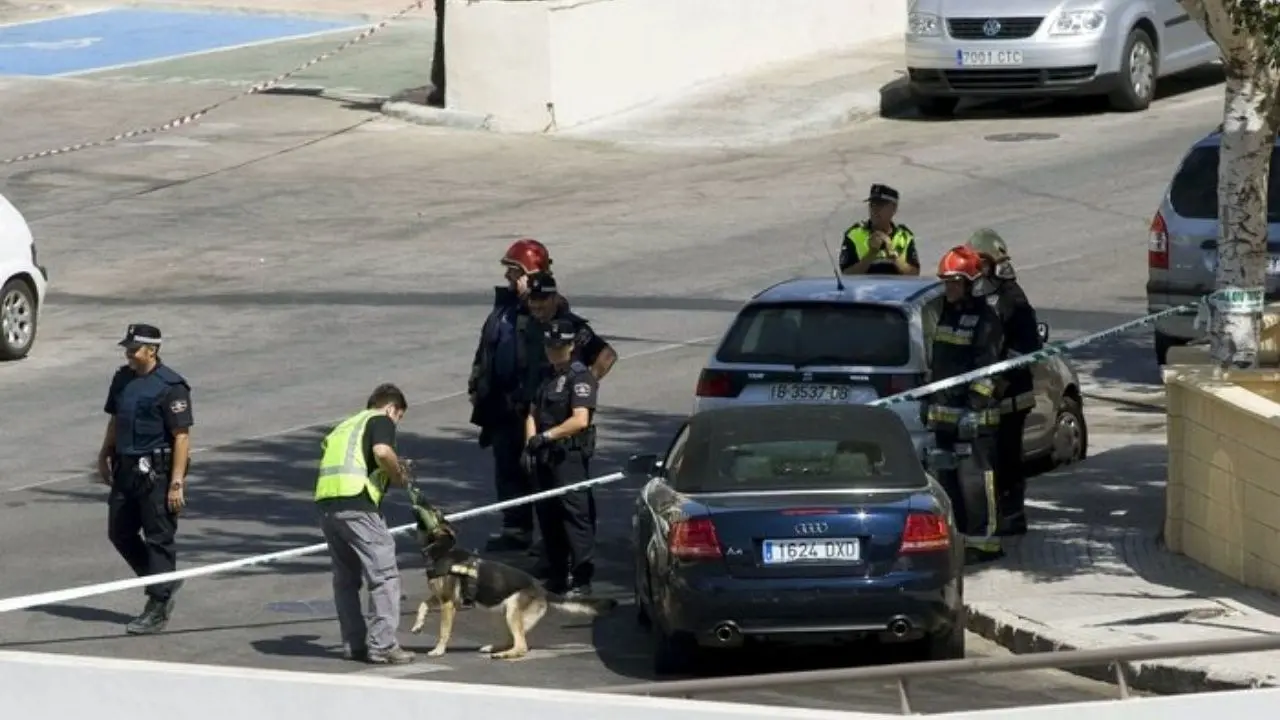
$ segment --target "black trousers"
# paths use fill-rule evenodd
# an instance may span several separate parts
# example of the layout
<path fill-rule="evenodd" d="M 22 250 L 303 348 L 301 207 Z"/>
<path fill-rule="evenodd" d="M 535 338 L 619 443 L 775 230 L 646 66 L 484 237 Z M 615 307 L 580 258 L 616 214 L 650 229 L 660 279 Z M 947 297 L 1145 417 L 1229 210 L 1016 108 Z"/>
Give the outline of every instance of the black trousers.
<path fill-rule="evenodd" d="M 937 472 L 938 479 L 946 491 L 951 502 L 954 515 L 962 533 L 973 538 L 987 538 L 996 535 L 998 517 L 996 503 L 993 469 L 996 461 L 997 445 L 995 434 L 980 434 L 975 438 L 961 441 L 951 429 L 940 429 L 934 433 L 938 449 L 952 451 L 959 443 L 970 446 L 970 456 L 960 460 L 958 468 Z"/>
<path fill-rule="evenodd" d="M 497 500 L 501 502 L 534 493 L 534 482 L 525 472 L 521 463 L 525 445 L 524 419 L 511 414 L 493 427 L 491 449 L 494 461 L 494 478 Z M 534 532 L 535 513 L 532 504 L 523 504 L 502 511 L 502 526 L 503 532 L 531 540 Z"/>
<path fill-rule="evenodd" d="M 558 584 L 565 577 L 559 573 L 567 569 L 570 581 L 574 583 L 590 583 L 594 574 L 595 518 L 593 494 L 588 490 L 580 490 L 537 502 L 538 521 L 542 531 L 546 560 L 550 569 L 552 582 Z M 589 461 L 580 451 L 559 452 L 555 450 L 549 463 L 539 465 L 537 469 L 538 491 L 554 489 L 586 480 L 589 476 Z"/>
<path fill-rule="evenodd" d="M 1025 425 L 1031 410 L 1002 414 L 996 437 L 997 457 L 995 480 L 999 510 L 1003 519 L 1015 519 L 1024 514 L 1025 508 L 1026 478 L 1023 460 L 1023 444 Z"/>
<path fill-rule="evenodd" d="M 108 499 L 108 538 L 138 577 L 171 572 L 176 569 L 176 537 L 178 517 L 169 511 L 167 503 L 168 481 L 168 469 L 161 468 L 154 482 L 137 472 L 135 459 L 126 458 L 118 461 Z M 144 588 L 147 597 L 163 602 L 169 599 L 175 588 L 174 583 L 162 583 Z"/>

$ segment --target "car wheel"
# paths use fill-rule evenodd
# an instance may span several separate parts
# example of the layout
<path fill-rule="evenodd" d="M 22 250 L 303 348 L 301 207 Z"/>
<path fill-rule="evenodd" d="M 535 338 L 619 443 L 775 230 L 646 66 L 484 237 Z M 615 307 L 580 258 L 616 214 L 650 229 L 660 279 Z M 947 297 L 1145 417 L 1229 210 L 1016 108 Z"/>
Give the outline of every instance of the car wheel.
<path fill-rule="evenodd" d="M 693 637 L 685 633 L 668 633 L 664 629 L 654 633 L 653 668 L 655 675 L 686 675 L 697 669 L 701 655 L 701 649 Z"/>
<path fill-rule="evenodd" d="M 1187 340 L 1156 331 L 1154 334 L 1154 345 L 1156 360 L 1159 366 L 1166 365 L 1169 351 L 1174 347 L 1179 347 L 1188 344 Z"/>
<path fill-rule="evenodd" d="M 1065 396 L 1056 416 L 1053 431 L 1051 456 L 1053 465 L 1057 466 L 1079 462 L 1087 456 L 1088 433 L 1085 419 L 1080 402 L 1075 397 Z"/>
<path fill-rule="evenodd" d="M 915 102 L 918 112 L 924 117 L 951 117 L 958 105 L 960 99 L 948 97 L 916 97 Z"/>
<path fill-rule="evenodd" d="M 1134 112 L 1146 110 L 1154 98 L 1158 74 L 1158 60 L 1153 41 L 1145 31 L 1135 27 L 1130 33 L 1127 40 L 1119 73 L 1119 85 L 1109 96 L 1111 106 L 1116 110 L 1126 112 Z"/>
<path fill-rule="evenodd" d="M 37 308 L 34 293 L 29 285 L 24 281 L 16 278 L 8 281 L 0 290 L 0 360 L 16 360 L 24 358 L 33 346 L 37 329 Z"/>

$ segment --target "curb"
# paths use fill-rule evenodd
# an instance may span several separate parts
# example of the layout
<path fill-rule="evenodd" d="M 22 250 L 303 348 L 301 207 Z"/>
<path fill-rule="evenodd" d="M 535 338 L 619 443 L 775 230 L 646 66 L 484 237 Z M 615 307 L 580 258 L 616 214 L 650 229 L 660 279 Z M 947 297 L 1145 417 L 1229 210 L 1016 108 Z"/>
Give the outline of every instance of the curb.
<path fill-rule="evenodd" d="M 384 102 L 380 107 L 380 113 L 402 121 L 425 126 L 449 127 L 460 129 L 491 130 L 491 116 L 443 108 L 439 108 L 401 101 Z"/>
<path fill-rule="evenodd" d="M 1211 691 L 1255 689 L 1276 686 L 1256 679 L 1223 677 L 1213 671 L 1175 665 L 1157 659 L 1138 663 L 1124 663 L 1125 680 L 1130 689 L 1164 695 L 1198 693 Z M 1079 646 L 1062 638 L 1061 634 L 1051 628 L 1011 613 L 967 604 L 968 630 L 1017 654 L 1041 653 L 1091 649 L 1097 648 Z M 1063 671 L 1097 681 L 1117 684 L 1115 672 L 1110 665 L 1064 668 Z"/>

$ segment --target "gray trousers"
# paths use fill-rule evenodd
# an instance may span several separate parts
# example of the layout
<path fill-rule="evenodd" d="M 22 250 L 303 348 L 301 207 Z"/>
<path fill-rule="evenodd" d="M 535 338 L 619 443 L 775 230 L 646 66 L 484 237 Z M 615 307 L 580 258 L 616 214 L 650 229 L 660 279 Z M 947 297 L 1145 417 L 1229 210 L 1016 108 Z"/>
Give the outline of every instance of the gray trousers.
<path fill-rule="evenodd" d="M 321 528 L 329 548 L 332 562 L 334 600 L 343 641 L 352 651 L 365 650 L 375 654 L 388 651 L 398 646 L 397 633 L 400 617 L 401 584 L 396 558 L 395 542 L 383 517 L 378 513 L 359 510 L 328 510 L 321 508 Z M 360 593 L 362 583 L 368 590 L 367 610 L 361 610 Z"/>

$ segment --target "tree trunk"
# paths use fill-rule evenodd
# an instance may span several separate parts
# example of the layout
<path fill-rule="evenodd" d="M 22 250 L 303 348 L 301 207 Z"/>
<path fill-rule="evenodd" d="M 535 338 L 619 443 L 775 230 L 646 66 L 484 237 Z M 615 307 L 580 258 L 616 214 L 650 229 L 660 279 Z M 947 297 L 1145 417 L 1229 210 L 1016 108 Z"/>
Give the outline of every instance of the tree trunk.
<path fill-rule="evenodd" d="M 1265 290 L 1269 256 L 1267 248 L 1268 227 L 1267 204 L 1269 170 L 1276 133 L 1271 120 L 1271 100 L 1273 93 L 1269 72 L 1247 72 L 1254 69 L 1227 62 L 1225 107 L 1219 166 L 1219 208 L 1220 230 L 1215 288 L 1224 295 L 1211 302 L 1210 328 L 1211 354 L 1221 367 L 1250 367 L 1256 363 L 1262 308 L 1257 293 L 1234 293 L 1238 290 Z"/>
<path fill-rule="evenodd" d="M 1268 178 L 1277 124 L 1276 90 L 1278 78 L 1273 47 L 1277 18 L 1274 8 L 1263 8 L 1236 0 L 1178 0 L 1180 5 L 1204 28 L 1221 50 L 1226 81 L 1218 183 L 1219 229 L 1215 296 L 1208 301 L 1211 354 L 1221 369 L 1255 366 L 1256 362 L 1269 263 L 1268 242 Z"/>

